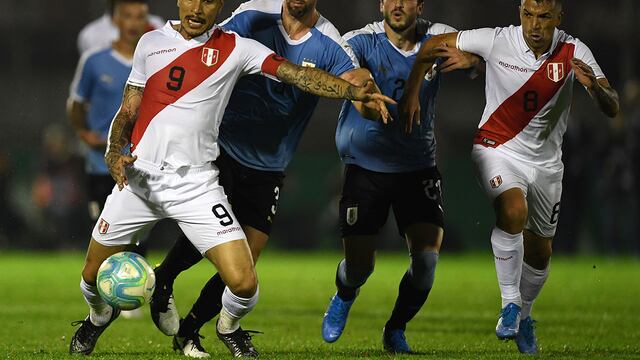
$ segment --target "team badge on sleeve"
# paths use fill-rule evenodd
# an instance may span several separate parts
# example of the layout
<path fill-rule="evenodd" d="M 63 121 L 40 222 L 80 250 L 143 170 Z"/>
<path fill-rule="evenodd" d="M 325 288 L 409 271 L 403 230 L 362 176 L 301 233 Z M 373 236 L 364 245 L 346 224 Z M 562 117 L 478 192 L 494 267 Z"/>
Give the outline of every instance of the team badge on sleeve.
<path fill-rule="evenodd" d="M 357 222 L 358 216 L 358 208 L 356 205 L 355 207 L 351 207 L 347 208 L 346 221 L 348 225 L 352 226 Z"/>
<path fill-rule="evenodd" d="M 554 62 L 553 63 L 549 63 L 547 67 L 547 74 L 549 79 L 555 82 L 557 82 L 561 81 L 564 77 L 564 63 Z"/>
<path fill-rule="evenodd" d="M 493 189 L 498 188 L 503 182 L 502 177 L 499 175 L 490 180 L 490 184 Z"/>
<path fill-rule="evenodd" d="M 107 222 L 102 218 L 101 218 L 99 223 L 98 228 L 99 233 L 103 235 L 107 233 L 109 227 L 109 223 Z"/>
<path fill-rule="evenodd" d="M 202 55 L 202 59 L 201 59 L 204 64 L 209 67 L 213 66 L 218 62 L 219 50 L 211 48 L 205 47 L 203 47 Z"/>

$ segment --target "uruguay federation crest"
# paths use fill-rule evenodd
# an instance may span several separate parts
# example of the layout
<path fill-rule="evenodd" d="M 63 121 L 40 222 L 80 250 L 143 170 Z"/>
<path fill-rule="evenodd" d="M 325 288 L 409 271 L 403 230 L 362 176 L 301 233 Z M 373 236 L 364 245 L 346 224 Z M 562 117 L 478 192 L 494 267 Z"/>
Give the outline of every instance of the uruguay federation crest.
<path fill-rule="evenodd" d="M 561 81 L 564 77 L 564 64 L 562 63 L 549 63 L 547 69 L 547 74 L 549 79 L 555 82 L 557 82 Z"/>
<path fill-rule="evenodd" d="M 202 59 L 201 59 L 203 63 L 204 64 L 209 67 L 213 66 L 218 63 L 219 50 L 211 48 L 205 47 L 204 46 L 202 53 Z"/>

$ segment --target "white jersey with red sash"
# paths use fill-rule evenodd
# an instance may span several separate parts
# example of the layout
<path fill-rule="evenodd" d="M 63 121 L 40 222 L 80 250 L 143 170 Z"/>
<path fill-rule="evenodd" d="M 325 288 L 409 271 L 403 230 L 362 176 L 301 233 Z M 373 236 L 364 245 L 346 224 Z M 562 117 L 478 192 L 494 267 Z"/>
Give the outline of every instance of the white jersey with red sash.
<path fill-rule="evenodd" d="M 562 138 L 566 129 L 572 98 L 573 85 L 575 76 L 570 64 L 571 58 L 577 58 L 583 61 L 593 69 L 597 78 L 605 77 L 588 47 L 578 39 L 572 37 L 561 30 L 555 30 L 550 50 L 538 59 L 526 44 L 521 25 L 502 28 L 487 28 L 459 32 L 457 46 L 460 50 L 470 52 L 483 57 L 486 62 L 486 105 L 473 143 L 493 148 L 515 159 L 543 166 L 561 166 L 561 153 Z"/>
<path fill-rule="evenodd" d="M 139 114 L 132 135 L 132 154 L 149 163 L 175 168 L 204 164 L 215 160 L 219 153 L 218 142 L 218 130 L 224 111 L 237 79 L 243 75 L 260 73 L 275 78 L 277 69 L 284 59 L 276 56 L 273 51 L 258 42 L 215 27 L 198 37 L 187 40 L 171 26 L 177 22 L 169 21 L 163 28 L 145 34 L 138 43 L 135 53 L 132 70 L 127 83 L 145 88 Z"/>

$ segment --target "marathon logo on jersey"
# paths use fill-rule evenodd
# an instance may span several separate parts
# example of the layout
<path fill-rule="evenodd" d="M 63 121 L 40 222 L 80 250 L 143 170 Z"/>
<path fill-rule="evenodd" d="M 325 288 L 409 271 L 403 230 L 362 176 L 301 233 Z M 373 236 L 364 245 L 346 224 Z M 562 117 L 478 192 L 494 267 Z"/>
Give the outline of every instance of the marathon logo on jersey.
<path fill-rule="evenodd" d="M 503 181 L 500 175 L 498 175 L 490 180 L 490 184 L 493 189 L 498 188 L 503 182 Z"/>
<path fill-rule="evenodd" d="M 209 67 L 214 66 L 218 61 L 219 54 L 219 50 L 211 48 L 205 47 L 204 46 L 202 53 L 202 59 L 201 59 L 204 64 Z"/>
<path fill-rule="evenodd" d="M 305 58 L 302 62 L 301 65 L 303 67 L 307 67 L 314 68 L 316 67 L 316 63 L 312 60 L 308 59 Z"/>
<path fill-rule="evenodd" d="M 101 217 L 98 225 L 98 229 L 99 233 L 103 235 L 106 234 L 109 228 L 109 223 L 107 222 L 102 218 Z"/>
<path fill-rule="evenodd" d="M 347 224 L 351 226 L 352 226 L 357 222 L 358 216 L 358 208 L 356 205 L 355 207 L 351 207 L 347 208 L 346 219 Z"/>
<path fill-rule="evenodd" d="M 549 63 L 547 69 L 547 74 L 549 79 L 555 82 L 557 82 L 561 81 L 564 77 L 564 64 L 562 63 Z"/>

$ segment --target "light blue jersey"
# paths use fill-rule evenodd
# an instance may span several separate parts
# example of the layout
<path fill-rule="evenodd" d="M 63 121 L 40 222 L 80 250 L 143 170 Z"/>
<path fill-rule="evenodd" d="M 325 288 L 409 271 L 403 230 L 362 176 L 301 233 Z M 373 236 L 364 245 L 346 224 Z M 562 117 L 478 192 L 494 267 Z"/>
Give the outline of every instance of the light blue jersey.
<path fill-rule="evenodd" d="M 340 115 L 336 135 L 336 143 L 340 157 L 345 164 L 354 164 L 372 171 L 387 173 L 409 172 L 435 166 L 436 142 L 434 132 L 435 101 L 441 77 L 434 70 L 432 74 L 427 76 L 423 82 L 420 94 L 421 110 L 421 125 L 413 128 L 412 134 L 407 135 L 397 113 L 397 106 L 387 105 L 392 116 L 396 121 L 386 125 L 379 121 L 371 121 L 362 117 L 351 102 L 345 101 Z M 417 29 L 419 40 L 414 49 L 410 51 L 403 51 L 391 43 L 386 35 L 383 22 L 372 23 L 359 30 L 347 33 L 344 38 L 351 46 L 361 66 L 370 70 L 382 93 L 399 101 L 419 50 L 422 43 L 434 35 L 456 31 L 447 25 L 429 23 L 419 18 Z"/>
<path fill-rule="evenodd" d="M 318 97 L 305 93 L 294 87 L 257 75 L 251 75 L 240 79 L 234 89 L 224 115 L 220 130 L 219 143 L 230 156 L 247 167 L 265 171 L 283 171 L 291 160 L 294 152 L 318 102 Z M 238 34 L 258 41 L 295 64 L 319 68 L 338 76 L 357 67 L 353 54 L 336 29 L 329 21 L 321 17 L 309 33 L 299 40 L 291 40 L 282 25 L 281 16 L 283 0 L 253 0 L 242 4 L 221 26 Z"/>
<path fill-rule="evenodd" d="M 124 58 L 111 48 L 100 50 L 83 54 L 79 62 L 71 88 L 71 98 L 75 101 L 90 104 L 87 116 L 87 126 L 89 130 L 97 132 L 106 140 L 111 122 L 121 104 L 125 84 L 131 70 L 132 61 Z M 87 173 L 95 175 L 109 175 L 104 159 L 104 151 L 89 149 L 87 155 Z"/>

